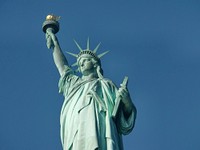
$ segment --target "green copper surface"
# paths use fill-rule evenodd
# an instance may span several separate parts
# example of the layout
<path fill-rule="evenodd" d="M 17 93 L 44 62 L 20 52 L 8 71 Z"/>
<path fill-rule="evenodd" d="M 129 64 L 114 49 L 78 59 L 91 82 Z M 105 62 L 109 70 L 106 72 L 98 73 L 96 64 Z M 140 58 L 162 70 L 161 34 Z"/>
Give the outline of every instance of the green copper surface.
<path fill-rule="evenodd" d="M 50 27 L 45 30 L 48 48 L 52 48 L 53 52 L 53 58 L 56 66 L 60 74 L 59 87 L 59 91 L 64 97 L 63 103 L 60 116 L 60 133 L 63 150 L 123 150 L 122 136 L 130 133 L 134 127 L 136 115 L 136 109 L 130 97 L 127 87 L 128 78 L 126 77 L 124 81 L 119 88 L 109 79 L 104 78 L 103 74 L 103 70 L 101 67 L 100 58 L 107 53 L 107 51 L 102 53 L 103 54 L 95 55 L 100 44 L 92 51 L 90 48 L 90 42 L 88 37 L 85 51 L 79 45 L 75 40 L 75 43 L 80 51 L 79 54 L 67 53 L 77 58 L 78 61 L 75 64 L 82 75 L 83 76 L 78 76 L 70 66 L 60 47 L 59 42 L 51 25 Z"/>

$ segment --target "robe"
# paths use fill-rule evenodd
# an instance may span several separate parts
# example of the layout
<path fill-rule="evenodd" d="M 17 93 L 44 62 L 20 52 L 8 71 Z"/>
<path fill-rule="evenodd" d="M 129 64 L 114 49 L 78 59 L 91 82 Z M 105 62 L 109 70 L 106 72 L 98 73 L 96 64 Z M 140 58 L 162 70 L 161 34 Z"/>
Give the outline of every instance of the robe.
<path fill-rule="evenodd" d="M 99 78 L 84 80 L 78 76 L 75 75 L 73 71 L 70 67 L 66 66 L 64 74 L 61 77 L 59 81 L 59 92 L 63 94 L 64 98 L 65 98 L 62 107 L 60 117 L 60 128 L 61 142 L 64 150 L 96 150 L 94 149 L 103 150 L 123 150 L 122 134 L 127 134 L 131 132 L 134 126 L 135 118 L 135 113 L 134 110 L 128 118 L 125 117 L 122 110 L 120 110 L 120 116 L 114 121 L 112 117 L 112 113 L 115 103 L 117 92 L 117 87 L 109 80 L 104 78 L 102 79 Z"/>

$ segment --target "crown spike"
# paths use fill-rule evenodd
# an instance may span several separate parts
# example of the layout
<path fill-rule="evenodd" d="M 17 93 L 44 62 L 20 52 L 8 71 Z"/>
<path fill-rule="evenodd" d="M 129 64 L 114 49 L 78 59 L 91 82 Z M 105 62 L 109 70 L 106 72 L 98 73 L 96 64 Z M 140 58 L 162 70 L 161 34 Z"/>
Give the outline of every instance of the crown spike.
<path fill-rule="evenodd" d="M 91 49 L 89 48 L 90 44 L 90 42 L 89 38 L 88 36 L 87 43 L 87 50 Z"/>
<path fill-rule="evenodd" d="M 77 58 L 79 56 L 76 54 L 74 54 L 70 52 L 67 51 L 65 52 Z"/>
<path fill-rule="evenodd" d="M 71 65 L 73 67 L 78 66 L 78 63 L 77 62 Z"/>
<path fill-rule="evenodd" d="M 76 44 L 80 51 L 83 51 L 79 44 L 75 41 L 77 40 L 74 40 L 75 44 Z"/>
<path fill-rule="evenodd" d="M 100 42 L 93 51 L 95 53 L 96 53 L 98 49 L 101 44 L 101 42 Z"/>
<path fill-rule="evenodd" d="M 103 53 L 98 55 L 98 58 L 100 58 L 109 52 L 110 51 L 107 51 Z"/>

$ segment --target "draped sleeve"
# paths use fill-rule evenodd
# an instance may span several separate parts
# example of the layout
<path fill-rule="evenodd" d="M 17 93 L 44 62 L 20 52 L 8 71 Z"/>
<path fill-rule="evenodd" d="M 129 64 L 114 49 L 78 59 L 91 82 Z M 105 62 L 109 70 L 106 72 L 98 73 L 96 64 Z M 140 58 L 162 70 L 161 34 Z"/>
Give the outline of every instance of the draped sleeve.
<path fill-rule="evenodd" d="M 122 106 L 123 105 L 121 102 L 121 106 L 118 108 L 119 113 L 116 121 L 116 125 L 119 133 L 125 135 L 129 134 L 133 129 L 134 128 L 136 116 L 137 112 L 135 107 L 133 104 L 133 109 L 129 117 L 125 117 L 124 112 Z M 111 81 L 109 81 L 109 89 L 111 93 L 113 101 L 114 101 L 114 105 L 116 105 L 116 100 L 118 93 L 118 87 Z M 111 110 L 113 111 L 112 108 Z"/>
<path fill-rule="evenodd" d="M 75 75 L 74 70 L 73 70 L 68 66 L 65 65 L 65 67 L 64 72 L 60 78 L 59 82 L 58 83 L 59 93 L 63 94 L 64 96 L 68 94 L 69 92 L 69 90 L 72 84 L 73 85 L 79 78 L 79 77 Z"/>
<path fill-rule="evenodd" d="M 130 133 L 134 127 L 135 123 L 136 115 L 136 110 L 134 107 L 129 117 L 127 118 L 126 118 L 122 109 L 123 108 L 121 108 L 120 112 L 121 110 L 120 117 L 117 119 L 119 119 L 118 121 L 120 125 L 119 124 L 118 129 L 120 132 L 121 133 L 124 135 L 126 135 Z"/>

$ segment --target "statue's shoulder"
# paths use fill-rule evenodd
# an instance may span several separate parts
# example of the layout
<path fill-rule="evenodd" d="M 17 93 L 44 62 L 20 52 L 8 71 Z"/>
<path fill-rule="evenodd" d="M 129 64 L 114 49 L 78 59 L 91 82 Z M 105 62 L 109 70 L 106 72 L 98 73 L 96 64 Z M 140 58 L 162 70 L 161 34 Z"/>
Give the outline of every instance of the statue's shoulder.
<path fill-rule="evenodd" d="M 105 82 L 111 82 L 113 81 L 108 78 L 101 78 L 103 79 L 99 79 Z"/>
<path fill-rule="evenodd" d="M 103 82 L 116 87 L 115 83 L 111 80 L 108 78 L 103 78 L 103 80 L 102 78 Z"/>
<path fill-rule="evenodd" d="M 80 77 L 77 75 L 76 74 L 74 70 L 73 70 L 68 66 L 63 66 L 65 67 L 63 73 L 60 78 L 59 83 L 61 82 L 69 84 L 70 83 L 75 84 L 79 79 L 80 81 Z"/>
<path fill-rule="evenodd" d="M 102 80 L 101 78 L 102 85 L 101 83 L 102 87 L 104 87 L 105 88 L 112 93 L 116 93 L 118 89 L 115 83 L 113 83 L 113 81 L 107 78 L 103 78 Z"/>

